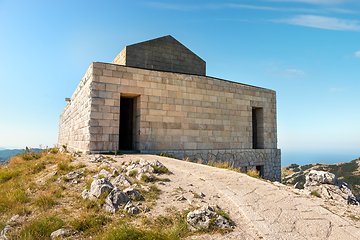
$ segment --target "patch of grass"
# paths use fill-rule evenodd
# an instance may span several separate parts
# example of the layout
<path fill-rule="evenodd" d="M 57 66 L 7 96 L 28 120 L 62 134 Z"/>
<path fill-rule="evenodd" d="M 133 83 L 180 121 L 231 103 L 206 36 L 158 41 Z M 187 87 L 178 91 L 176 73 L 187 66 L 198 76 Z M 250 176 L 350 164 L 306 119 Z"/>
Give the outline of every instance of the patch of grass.
<path fill-rule="evenodd" d="M 198 178 L 200 179 L 199 180 L 204 181 L 206 180 L 202 178 Z"/>
<path fill-rule="evenodd" d="M 106 240 L 166 240 L 175 239 L 169 237 L 162 233 L 157 231 L 147 230 L 141 229 L 129 224 L 116 228 L 112 229 L 107 235 L 102 237 L 101 239 Z"/>
<path fill-rule="evenodd" d="M 99 233 L 103 232 L 103 226 L 112 221 L 112 219 L 102 214 L 98 215 L 99 214 L 89 214 L 91 215 L 87 215 L 79 217 L 79 218 L 72 221 L 71 224 L 74 229 L 80 232 L 86 233 L 90 233 L 94 234 L 95 233 Z"/>
<path fill-rule="evenodd" d="M 44 194 L 40 196 L 35 200 L 35 205 L 36 205 L 45 210 L 50 208 L 56 204 L 56 202 L 53 195 L 48 194 Z"/>
<path fill-rule="evenodd" d="M 3 183 L 10 180 L 11 179 L 17 177 L 20 173 L 18 170 L 14 169 L 8 169 L 2 168 L 4 169 L 0 169 L 0 183 Z"/>
<path fill-rule="evenodd" d="M 192 192 L 194 198 L 202 198 L 200 195 L 194 192 Z"/>
<path fill-rule="evenodd" d="M 349 215 L 349 218 L 355 221 L 360 221 L 360 218 L 357 216 L 353 215 Z"/>
<path fill-rule="evenodd" d="M 22 239 L 31 240 L 46 239 L 50 239 L 50 234 L 54 231 L 58 230 L 64 226 L 64 222 L 60 219 L 56 217 L 52 216 L 50 217 L 40 217 L 40 218 L 30 222 L 26 225 L 24 227 L 18 234 L 18 236 L 11 236 L 11 239 Z"/>
<path fill-rule="evenodd" d="M 35 164 L 32 168 L 32 173 L 35 174 L 40 172 L 45 169 L 45 165 L 44 162 L 39 162 Z"/>
<path fill-rule="evenodd" d="M 86 164 L 83 163 L 79 163 L 78 166 L 77 164 L 75 168 L 78 169 L 86 167 Z"/>
<path fill-rule="evenodd" d="M 137 170 L 133 170 L 129 172 L 128 176 L 131 177 L 135 177 L 137 174 Z"/>
<path fill-rule="evenodd" d="M 248 175 L 248 176 L 260 179 L 262 179 L 260 175 L 260 172 L 255 170 L 249 170 L 249 172 L 248 170 L 246 174 Z"/>
<path fill-rule="evenodd" d="M 66 161 L 59 162 L 57 166 L 58 167 L 58 171 L 67 172 L 68 172 L 74 169 L 74 167 L 69 165 L 70 160 L 69 162 L 69 160 L 64 160 Z"/>
<path fill-rule="evenodd" d="M 158 155 L 161 156 L 171 158 L 175 158 L 173 155 L 169 154 L 167 154 L 162 152 Z"/>
<path fill-rule="evenodd" d="M 314 191 L 311 191 L 311 195 L 315 196 L 319 198 L 321 198 L 321 196 L 316 190 L 312 190 Z"/>
<path fill-rule="evenodd" d="M 152 166 L 154 170 L 154 173 L 165 174 L 169 173 L 169 171 L 166 167 L 162 167 Z"/>

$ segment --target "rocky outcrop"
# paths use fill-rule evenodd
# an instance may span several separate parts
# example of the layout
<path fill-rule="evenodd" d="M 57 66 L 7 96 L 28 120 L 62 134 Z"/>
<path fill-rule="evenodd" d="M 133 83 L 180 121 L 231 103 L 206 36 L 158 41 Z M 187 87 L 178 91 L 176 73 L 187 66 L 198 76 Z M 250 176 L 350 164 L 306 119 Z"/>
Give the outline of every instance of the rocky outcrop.
<path fill-rule="evenodd" d="M 127 196 L 133 200 L 139 200 L 142 196 L 134 189 L 130 187 L 123 190 L 123 191 Z"/>
<path fill-rule="evenodd" d="M 116 186 L 109 194 L 105 200 L 103 207 L 104 210 L 111 213 L 115 213 L 115 211 L 119 209 L 119 207 L 126 203 L 130 200 L 126 194 L 118 188 Z"/>
<path fill-rule="evenodd" d="M 129 201 L 125 206 L 124 209 L 125 211 L 132 214 L 136 214 L 140 213 L 140 211 L 138 207 L 134 205 Z"/>
<path fill-rule="evenodd" d="M 208 229 L 212 220 L 214 221 L 214 226 L 220 228 L 230 228 L 231 226 L 229 222 L 222 216 L 216 213 L 214 208 L 210 206 L 205 206 L 199 209 L 188 213 L 187 218 L 187 222 L 189 227 L 192 231 L 202 229 Z"/>
<path fill-rule="evenodd" d="M 121 187 L 127 187 L 131 186 L 131 182 L 123 175 L 118 175 L 118 176 L 114 178 L 111 182 L 114 186 Z"/>
<path fill-rule="evenodd" d="M 310 192 L 315 191 L 322 197 L 326 199 L 330 199 L 342 203 L 356 205 L 360 205 L 360 198 L 353 193 L 352 193 L 351 189 L 348 184 L 338 180 L 334 174 L 328 172 L 322 171 L 311 170 L 307 176 L 306 174 L 306 181 L 304 185 L 304 189 L 310 191 Z"/>
<path fill-rule="evenodd" d="M 94 180 L 91 185 L 90 191 L 88 190 L 84 190 L 82 193 L 82 197 L 85 199 L 89 199 L 94 200 L 98 198 L 99 198 L 102 193 L 106 192 L 110 193 L 111 191 L 114 187 L 107 179 L 96 179 L 98 180 Z"/>

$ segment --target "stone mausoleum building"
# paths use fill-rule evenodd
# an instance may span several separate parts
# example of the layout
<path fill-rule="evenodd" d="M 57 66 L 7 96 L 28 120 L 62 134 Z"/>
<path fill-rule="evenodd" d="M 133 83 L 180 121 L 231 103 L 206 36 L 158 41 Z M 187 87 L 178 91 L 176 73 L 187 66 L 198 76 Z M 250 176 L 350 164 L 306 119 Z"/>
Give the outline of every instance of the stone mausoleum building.
<path fill-rule="evenodd" d="M 93 62 L 70 99 L 60 116 L 59 129 L 59 144 L 68 146 L 70 150 L 91 153 L 119 150 L 132 150 L 140 153 L 153 154 L 165 153 L 180 159 L 187 158 L 193 161 L 200 159 L 205 161 L 214 160 L 230 161 L 235 167 L 240 167 L 244 170 L 257 169 L 266 179 L 280 181 L 281 171 L 281 155 L 277 145 L 276 98 L 276 91 L 206 76 L 206 62 L 171 36 L 166 36 L 125 47 L 112 63 Z"/>

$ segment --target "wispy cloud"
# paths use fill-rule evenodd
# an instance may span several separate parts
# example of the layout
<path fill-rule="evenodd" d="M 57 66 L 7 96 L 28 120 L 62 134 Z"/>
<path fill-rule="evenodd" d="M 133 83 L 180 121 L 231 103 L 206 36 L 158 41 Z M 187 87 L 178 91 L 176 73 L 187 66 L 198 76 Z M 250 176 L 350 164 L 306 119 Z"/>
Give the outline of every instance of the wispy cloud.
<path fill-rule="evenodd" d="M 356 51 L 358 52 L 355 52 L 355 55 L 354 53 L 355 57 L 360 57 L 360 51 Z"/>
<path fill-rule="evenodd" d="M 352 14 L 360 14 L 358 13 L 360 12 L 351 10 L 339 8 L 327 8 L 328 11 L 337 13 Z"/>
<path fill-rule="evenodd" d="M 286 69 L 285 72 L 290 75 L 296 76 L 300 76 L 305 75 L 305 72 L 301 70 L 295 69 Z"/>
<path fill-rule="evenodd" d="M 331 5 L 336 4 L 344 3 L 348 1 L 349 0 L 268 0 L 266 1 L 279 2 L 298 2 L 302 3 L 317 4 Z"/>
<path fill-rule="evenodd" d="M 326 17 L 313 15 L 299 15 L 292 18 L 287 19 L 273 20 L 275 22 L 281 22 L 289 24 L 296 25 L 311 27 L 325 29 L 333 30 L 346 31 L 360 31 L 360 26 L 359 21 L 355 20 L 351 20 L 335 18 Z"/>
<path fill-rule="evenodd" d="M 332 88 L 328 91 L 333 92 L 344 92 L 348 89 L 342 88 Z"/>
<path fill-rule="evenodd" d="M 258 10 L 267 11 L 290 12 L 301 12 L 314 13 L 319 12 L 319 11 L 315 9 L 305 8 L 286 8 L 276 7 L 262 6 L 242 4 L 225 3 L 219 4 L 192 5 L 180 4 L 165 3 L 159 2 L 143 2 L 143 4 L 144 4 L 151 7 L 162 9 L 177 10 L 182 11 L 201 10 L 205 9 L 209 10 L 229 8 L 232 9 L 241 9 Z"/>

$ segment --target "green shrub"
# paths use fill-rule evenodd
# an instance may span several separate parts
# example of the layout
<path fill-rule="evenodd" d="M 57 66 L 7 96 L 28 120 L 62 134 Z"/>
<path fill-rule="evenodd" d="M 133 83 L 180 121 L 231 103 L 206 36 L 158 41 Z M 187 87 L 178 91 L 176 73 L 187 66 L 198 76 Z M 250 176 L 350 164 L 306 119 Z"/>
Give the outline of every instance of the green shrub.
<path fill-rule="evenodd" d="M 131 177 L 135 177 L 137 174 L 137 170 L 133 170 L 131 171 L 130 171 L 128 176 Z"/>
<path fill-rule="evenodd" d="M 170 171 L 165 167 L 162 167 L 152 166 L 154 170 L 154 173 L 165 174 L 166 174 Z"/>
<path fill-rule="evenodd" d="M 32 168 L 32 173 L 35 174 L 41 172 L 44 168 L 45 170 L 45 166 L 44 162 L 39 162 L 35 164 Z"/>
<path fill-rule="evenodd" d="M 316 190 L 312 190 L 314 191 L 311 191 L 311 195 L 315 196 L 319 198 L 321 198 L 321 196 Z"/>
<path fill-rule="evenodd" d="M 249 172 L 248 170 L 246 174 L 248 175 L 248 176 L 256 178 L 261 179 L 260 172 L 259 172 L 255 170 L 249 170 Z"/>

